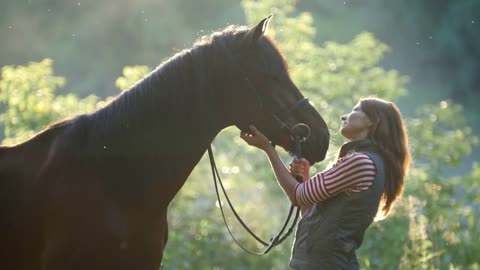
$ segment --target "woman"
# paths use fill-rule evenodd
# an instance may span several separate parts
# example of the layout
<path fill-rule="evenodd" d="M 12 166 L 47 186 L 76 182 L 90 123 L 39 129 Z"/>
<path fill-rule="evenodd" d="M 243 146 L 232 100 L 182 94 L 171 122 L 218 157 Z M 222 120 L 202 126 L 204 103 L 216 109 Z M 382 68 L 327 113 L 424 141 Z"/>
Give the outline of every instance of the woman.
<path fill-rule="evenodd" d="M 309 162 L 304 159 L 294 159 L 287 169 L 266 137 L 253 126 L 251 126 L 251 133 L 241 133 L 241 138 L 251 145 L 264 150 L 270 161 L 278 182 L 293 204 L 302 208 L 302 218 L 298 226 L 290 262 L 291 269 L 358 269 L 359 267 L 355 252 L 361 245 L 365 231 L 373 221 L 378 211 L 384 216 L 388 214 L 396 200 L 402 193 L 406 173 L 410 163 L 407 135 L 400 111 L 394 103 L 375 98 L 365 98 L 360 100 L 350 113 L 342 116 L 341 133 L 348 141 L 341 147 L 336 163 L 330 168 L 309 178 Z M 303 179 L 300 183 L 295 178 L 299 176 Z"/>

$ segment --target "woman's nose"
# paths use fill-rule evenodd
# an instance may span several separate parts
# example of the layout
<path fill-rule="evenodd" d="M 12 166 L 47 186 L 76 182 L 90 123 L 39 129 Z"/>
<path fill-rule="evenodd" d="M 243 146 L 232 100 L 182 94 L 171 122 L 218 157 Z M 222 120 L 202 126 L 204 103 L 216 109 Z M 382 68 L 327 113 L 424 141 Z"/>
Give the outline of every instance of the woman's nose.
<path fill-rule="evenodd" d="M 347 119 L 347 115 L 343 115 L 342 117 L 341 115 L 341 120 L 344 121 Z"/>

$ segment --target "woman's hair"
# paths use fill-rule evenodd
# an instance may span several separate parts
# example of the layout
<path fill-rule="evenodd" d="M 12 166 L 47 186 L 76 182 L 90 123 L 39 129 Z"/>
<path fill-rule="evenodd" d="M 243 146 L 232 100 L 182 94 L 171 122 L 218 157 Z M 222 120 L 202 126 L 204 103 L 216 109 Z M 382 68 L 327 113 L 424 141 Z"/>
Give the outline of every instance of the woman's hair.
<path fill-rule="evenodd" d="M 395 201 L 403 193 L 404 179 L 410 165 L 411 159 L 408 142 L 407 131 L 400 111 L 394 103 L 376 98 L 362 98 L 359 103 L 361 109 L 369 118 L 373 124 L 367 137 L 376 144 L 385 163 L 385 188 L 382 197 L 383 206 L 382 211 L 383 216 L 387 216 Z"/>

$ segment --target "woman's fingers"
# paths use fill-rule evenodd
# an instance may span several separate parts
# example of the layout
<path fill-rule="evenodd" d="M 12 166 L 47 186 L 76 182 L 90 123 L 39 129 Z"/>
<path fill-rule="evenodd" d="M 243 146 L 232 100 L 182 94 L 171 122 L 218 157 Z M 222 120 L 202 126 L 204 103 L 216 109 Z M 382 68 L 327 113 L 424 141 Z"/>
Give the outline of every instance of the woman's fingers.
<path fill-rule="evenodd" d="M 256 135 L 260 132 L 258 130 L 254 125 L 250 125 L 249 127 L 253 134 Z"/>
<path fill-rule="evenodd" d="M 295 158 L 290 162 L 290 166 L 298 168 L 299 167 L 305 167 L 305 164 L 301 159 Z"/>
<path fill-rule="evenodd" d="M 309 161 L 304 158 L 299 158 L 301 159 L 295 158 L 292 161 L 292 163 L 299 165 L 306 166 L 304 167 L 310 166 L 310 165 Z"/>
<path fill-rule="evenodd" d="M 244 139 L 248 137 L 251 137 L 251 134 L 243 132 L 240 132 L 240 137 Z"/>
<path fill-rule="evenodd" d="M 299 158 L 299 162 L 303 164 L 305 166 L 310 166 L 310 164 L 308 160 L 304 158 L 301 158 L 300 160 Z"/>
<path fill-rule="evenodd" d="M 303 164 L 296 164 L 292 162 L 293 163 L 290 163 L 289 169 L 291 173 L 292 174 L 296 176 L 303 176 L 305 168 Z"/>
<path fill-rule="evenodd" d="M 292 173 L 291 174 L 295 176 L 303 176 L 303 172 L 295 170 L 294 170 L 290 172 Z"/>
<path fill-rule="evenodd" d="M 264 134 L 260 131 L 253 125 L 251 125 L 249 126 L 251 133 L 252 131 L 251 135 L 255 137 L 258 137 L 260 141 L 261 140 L 266 141 L 268 140 Z"/>
<path fill-rule="evenodd" d="M 244 132 L 240 132 L 240 138 L 244 140 L 247 144 L 252 145 L 252 140 L 253 136 L 251 134 Z"/>
<path fill-rule="evenodd" d="M 292 168 L 294 170 L 299 171 L 303 171 L 305 167 L 302 163 L 301 165 L 295 164 L 293 164 L 289 167 Z"/>
<path fill-rule="evenodd" d="M 241 131 L 240 133 L 240 137 L 249 145 L 257 147 L 261 149 L 266 149 L 266 148 L 269 144 L 269 142 L 267 138 L 259 131 L 252 125 L 249 126 L 250 131 L 249 132 Z"/>
<path fill-rule="evenodd" d="M 295 177 L 300 177 L 303 179 L 308 179 L 309 169 L 309 164 L 308 160 L 301 158 L 303 159 L 299 159 L 295 158 L 290 162 L 289 167 L 290 173 Z"/>

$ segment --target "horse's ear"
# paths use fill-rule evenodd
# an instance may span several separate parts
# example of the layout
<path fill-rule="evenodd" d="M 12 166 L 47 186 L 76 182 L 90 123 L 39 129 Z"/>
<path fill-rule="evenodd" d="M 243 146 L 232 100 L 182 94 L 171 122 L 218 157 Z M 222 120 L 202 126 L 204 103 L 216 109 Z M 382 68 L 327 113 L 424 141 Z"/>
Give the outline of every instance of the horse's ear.
<path fill-rule="evenodd" d="M 251 46 L 257 42 L 265 33 L 267 29 L 269 23 L 273 15 L 269 15 L 269 16 L 263 19 L 254 27 L 249 30 L 244 39 L 244 43 L 247 47 Z"/>

